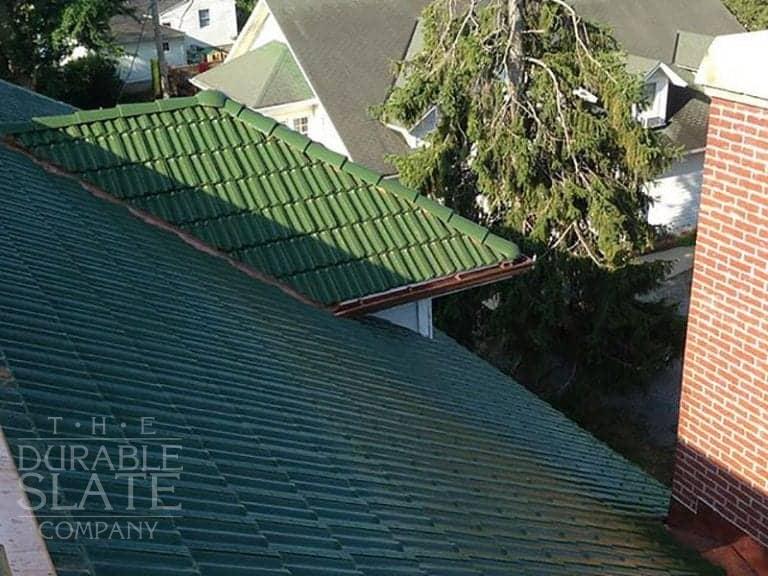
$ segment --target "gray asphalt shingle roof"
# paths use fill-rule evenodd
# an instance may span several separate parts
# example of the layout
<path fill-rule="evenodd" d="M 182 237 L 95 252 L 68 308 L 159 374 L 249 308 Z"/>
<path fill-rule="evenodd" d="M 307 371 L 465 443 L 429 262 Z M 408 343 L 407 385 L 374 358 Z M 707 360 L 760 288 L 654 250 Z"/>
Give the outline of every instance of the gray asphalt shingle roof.
<path fill-rule="evenodd" d="M 743 27 L 719 0 L 570 0 L 581 16 L 610 26 L 613 30 L 616 38 L 628 53 L 669 63 L 673 61 L 676 37 L 679 30 L 688 30 L 699 34 L 714 35 L 745 32 Z"/>
<path fill-rule="evenodd" d="M 382 103 L 393 84 L 392 65 L 404 57 L 418 18 L 429 0 L 357 0 L 353 1 L 325 0 L 266 0 L 300 63 L 337 129 L 353 160 L 380 172 L 392 175 L 394 168 L 384 159 L 388 155 L 407 154 L 408 148 L 402 136 L 372 118 L 369 112 L 370 107 Z"/>

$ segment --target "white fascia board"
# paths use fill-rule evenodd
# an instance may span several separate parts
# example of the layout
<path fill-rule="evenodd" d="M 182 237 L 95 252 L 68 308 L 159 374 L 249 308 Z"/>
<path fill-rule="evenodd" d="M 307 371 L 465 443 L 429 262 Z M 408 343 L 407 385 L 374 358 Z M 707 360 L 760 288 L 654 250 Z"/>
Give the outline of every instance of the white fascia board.
<path fill-rule="evenodd" d="M 267 6 L 265 1 L 258 1 L 242 29 L 239 33 L 225 61 L 226 63 L 239 56 L 242 49 L 245 53 L 251 46 L 241 46 L 250 40 L 252 41 L 257 34 L 261 26 L 263 26 L 267 19 L 271 14 Z"/>
<path fill-rule="evenodd" d="M 294 109 L 301 109 L 314 106 L 318 106 L 321 102 L 316 98 L 306 99 L 306 100 L 290 102 L 261 108 L 253 108 L 255 111 L 268 116 L 281 113 L 290 112 Z"/>
<path fill-rule="evenodd" d="M 669 66 L 660 61 L 644 76 L 644 81 L 650 80 L 657 71 L 661 70 L 669 79 L 674 85 L 683 88 L 688 87 L 688 83 L 682 78 Z"/>

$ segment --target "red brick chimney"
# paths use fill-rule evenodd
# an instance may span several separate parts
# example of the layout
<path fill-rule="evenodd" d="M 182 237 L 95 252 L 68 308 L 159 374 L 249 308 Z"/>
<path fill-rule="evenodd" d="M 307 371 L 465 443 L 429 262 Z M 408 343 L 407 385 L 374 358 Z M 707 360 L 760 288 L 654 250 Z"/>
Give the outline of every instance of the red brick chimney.
<path fill-rule="evenodd" d="M 732 534 L 745 534 L 768 548 L 768 31 L 716 38 L 696 78 L 712 99 L 686 349 L 670 524 L 690 523 Z"/>

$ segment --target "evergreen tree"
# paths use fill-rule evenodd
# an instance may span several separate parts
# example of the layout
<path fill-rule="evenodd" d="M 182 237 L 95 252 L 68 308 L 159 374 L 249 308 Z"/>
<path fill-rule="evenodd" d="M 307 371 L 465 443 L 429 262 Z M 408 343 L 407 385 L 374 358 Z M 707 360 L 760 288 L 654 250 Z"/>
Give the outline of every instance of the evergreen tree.
<path fill-rule="evenodd" d="M 624 266 L 635 253 L 649 245 L 655 232 L 645 219 L 650 200 L 643 185 L 664 171 L 675 154 L 657 133 L 644 129 L 635 119 L 637 107 L 644 106 L 641 81 L 626 71 L 624 56 L 607 28 L 583 21 L 564 0 L 436 0 L 423 14 L 424 50 L 400 67 L 405 80 L 376 112 L 383 120 L 413 127 L 434 105 L 438 112 L 437 128 L 427 138 L 427 146 L 394 160 L 403 180 L 471 217 L 485 219 L 538 256 L 538 271 L 492 290 L 502 294 L 501 306 L 492 314 L 479 305 L 476 295 L 460 295 L 443 306 L 443 326 L 476 349 L 490 342 L 531 364 L 552 353 L 569 357 L 581 374 L 591 374 L 596 380 L 637 382 L 668 359 L 679 343 L 680 328 L 666 305 L 639 303 L 633 296 L 657 286 L 665 267 Z"/>
<path fill-rule="evenodd" d="M 768 29 L 768 1 L 764 0 L 723 0 L 728 9 L 733 13 L 743 26 L 749 30 L 756 31 Z"/>

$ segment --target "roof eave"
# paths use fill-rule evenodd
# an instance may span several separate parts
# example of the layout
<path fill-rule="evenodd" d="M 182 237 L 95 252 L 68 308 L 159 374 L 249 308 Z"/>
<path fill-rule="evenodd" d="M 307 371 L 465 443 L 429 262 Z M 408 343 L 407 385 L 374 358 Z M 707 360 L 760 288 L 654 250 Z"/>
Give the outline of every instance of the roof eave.
<path fill-rule="evenodd" d="M 535 260 L 526 256 L 522 256 L 516 259 L 504 261 L 500 263 L 423 282 L 400 287 L 384 292 L 346 301 L 335 305 L 330 308 L 334 315 L 341 317 L 354 317 L 372 313 L 420 300 L 445 296 L 469 289 L 476 288 L 511 278 L 527 272 L 535 265 Z"/>

